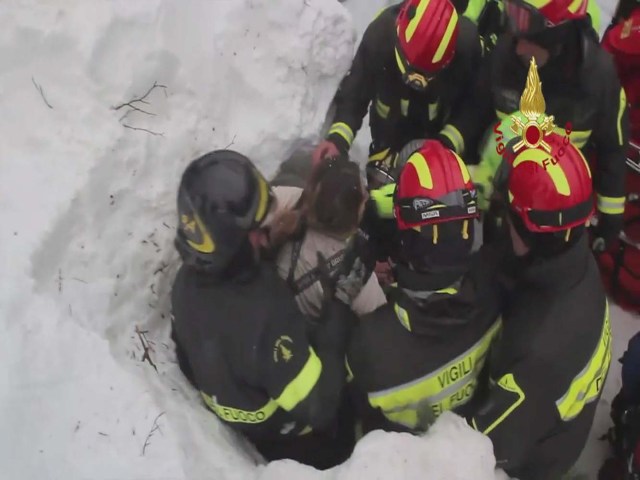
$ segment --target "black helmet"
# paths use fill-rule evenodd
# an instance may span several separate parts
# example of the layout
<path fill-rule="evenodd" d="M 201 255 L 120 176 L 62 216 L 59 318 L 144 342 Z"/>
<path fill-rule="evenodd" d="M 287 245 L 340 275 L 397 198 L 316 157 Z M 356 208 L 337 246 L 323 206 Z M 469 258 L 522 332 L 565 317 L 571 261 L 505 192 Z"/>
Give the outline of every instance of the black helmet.
<path fill-rule="evenodd" d="M 244 254 L 248 245 L 248 232 L 258 227 L 267 215 L 272 199 L 270 188 L 263 176 L 248 158 L 236 152 L 228 150 L 216 150 L 193 161 L 183 173 L 178 193 L 178 225 L 175 245 L 185 263 L 193 265 L 207 272 L 220 272 L 225 270 L 241 250 Z"/>

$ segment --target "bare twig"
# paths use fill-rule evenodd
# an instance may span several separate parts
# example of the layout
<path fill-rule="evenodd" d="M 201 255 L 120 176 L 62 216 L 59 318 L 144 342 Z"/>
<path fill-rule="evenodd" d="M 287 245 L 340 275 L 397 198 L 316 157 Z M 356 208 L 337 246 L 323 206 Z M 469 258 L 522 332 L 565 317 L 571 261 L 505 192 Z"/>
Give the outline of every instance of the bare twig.
<path fill-rule="evenodd" d="M 62 282 L 63 278 L 61 274 L 61 269 L 59 269 L 58 274 L 58 283 L 59 291 L 61 294 L 62 290 Z"/>
<path fill-rule="evenodd" d="M 104 436 L 110 436 L 107 434 L 102 432 L 98 432 L 99 435 Z"/>
<path fill-rule="evenodd" d="M 154 289 L 155 284 L 151 284 L 150 287 L 151 292 L 155 295 L 156 295 L 156 293 Z"/>
<path fill-rule="evenodd" d="M 79 278 L 75 277 L 70 278 L 75 281 L 77 281 L 81 283 L 88 284 L 88 282 Z"/>
<path fill-rule="evenodd" d="M 149 95 L 155 88 L 161 88 L 166 89 L 167 87 L 156 82 L 154 82 L 152 86 L 149 88 L 145 94 L 138 98 L 134 98 L 126 102 L 114 107 L 111 107 L 115 110 L 118 110 L 124 107 L 129 107 L 137 111 L 150 115 L 156 115 L 145 111 L 132 104 L 135 102 L 139 102 L 146 105 L 150 104 L 145 100 Z"/>
<path fill-rule="evenodd" d="M 51 109 L 53 109 L 52 105 L 48 102 L 43 91 L 43 87 L 36 83 L 34 77 L 32 77 L 32 82 L 37 90 L 38 90 L 45 104 Z"/>
<path fill-rule="evenodd" d="M 223 148 L 223 149 L 227 149 L 231 146 L 234 145 L 235 139 L 236 139 L 236 135 L 234 135 L 230 143 Z"/>
<path fill-rule="evenodd" d="M 163 222 L 162 223 L 167 229 L 171 229 L 171 228 L 167 223 Z"/>
<path fill-rule="evenodd" d="M 154 420 L 153 424 L 151 429 L 147 435 L 142 449 L 142 453 L 143 457 L 145 455 L 146 449 L 150 444 L 150 440 L 156 431 L 160 431 L 161 434 L 162 432 L 157 422 L 161 416 L 165 414 L 165 412 L 160 412 Z"/>
<path fill-rule="evenodd" d="M 147 133 L 151 134 L 155 136 L 164 136 L 164 134 L 162 133 L 152 131 L 144 128 L 136 127 L 131 126 L 126 124 L 122 124 L 123 126 L 124 127 L 130 129 L 139 131 L 143 131 Z"/>
<path fill-rule="evenodd" d="M 154 352 L 153 348 L 150 344 L 146 336 L 147 331 L 142 331 L 136 325 L 135 331 L 139 338 L 143 349 L 144 353 L 142 357 L 142 362 L 147 361 L 156 371 L 158 374 L 158 370 L 150 355 L 150 352 Z"/>

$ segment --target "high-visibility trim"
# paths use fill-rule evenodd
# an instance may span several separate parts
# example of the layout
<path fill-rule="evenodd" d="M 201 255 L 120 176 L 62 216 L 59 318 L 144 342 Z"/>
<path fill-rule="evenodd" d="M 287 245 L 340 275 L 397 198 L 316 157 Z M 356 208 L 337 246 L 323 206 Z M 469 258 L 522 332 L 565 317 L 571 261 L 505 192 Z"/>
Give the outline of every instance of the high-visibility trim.
<path fill-rule="evenodd" d="M 394 310 L 398 319 L 403 326 L 409 331 L 411 331 L 411 326 L 408 312 L 397 303 L 395 303 L 394 306 Z"/>
<path fill-rule="evenodd" d="M 249 411 L 221 405 L 217 402 L 217 398 L 200 391 L 201 395 L 206 405 L 222 420 L 231 423 L 243 423 L 252 424 L 265 422 L 275 413 L 278 408 L 278 404 L 270 398 L 269 402 L 259 409 L 254 411 Z"/>
<path fill-rule="evenodd" d="M 347 374 L 347 381 L 349 384 L 352 380 L 353 382 L 354 376 L 352 370 L 350 367 L 347 356 L 346 358 L 345 356 L 345 367 Z"/>
<path fill-rule="evenodd" d="M 406 68 L 405 70 L 404 64 L 401 57 L 397 47 L 393 50 L 395 50 L 395 56 L 397 64 L 402 75 L 406 73 Z"/>
<path fill-rule="evenodd" d="M 471 177 L 466 165 L 465 166 L 464 162 L 458 154 L 454 152 L 454 155 L 458 163 L 463 177 L 463 182 L 468 183 L 471 179 Z"/>
<path fill-rule="evenodd" d="M 400 104 L 401 108 L 401 112 L 402 116 L 408 116 L 409 102 L 409 100 L 405 99 L 401 99 Z"/>
<path fill-rule="evenodd" d="M 432 227 L 432 243 L 435 245 L 437 245 L 439 237 L 439 233 L 438 224 L 433 224 Z"/>
<path fill-rule="evenodd" d="M 380 408 L 385 417 L 392 421 L 412 429 L 425 428 L 424 420 L 438 415 L 445 411 L 467 403 L 474 394 L 477 384 L 477 378 L 484 365 L 490 347 L 502 324 L 501 319 L 497 319 L 481 339 L 460 355 L 446 364 L 422 377 L 410 382 L 387 389 L 368 394 L 369 403 L 375 408 Z"/>
<path fill-rule="evenodd" d="M 459 154 L 464 153 L 464 139 L 462 135 L 458 129 L 454 126 L 450 124 L 446 124 L 440 132 L 440 134 L 448 138 L 454 148 L 455 152 Z"/>
<path fill-rule="evenodd" d="M 255 221 L 260 222 L 265 218 L 267 211 L 269 196 L 269 187 L 267 183 L 264 178 L 260 174 L 259 179 L 259 204 L 256 212 Z"/>
<path fill-rule="evenodd" d="M 330 128 L 328 133 L 329 135 L 333 134 L 337 134 L 341 136 L 345 140 L 350 147 L 354 139 L 354 135 L 353 131 L 349 125 L 343 122 L 339 122 L 333 124 Z"/>
<path fill-rule="evenodd" d="M 515 400 L 503 413 L 482 432 L 483 434 L 487 435 L 492 431 L 510 415 L 525 399 L 525 393 L 516 382 L 513 374 L 507 374 L 500 378 L 500 379 L 497 383 L 495 388 L 499 387 L 506 391 L 515 394 Z M 477 431 L 478 428 L 474 417 L 472 425 Z"/>
<path fill-rule="evenodd" d="M 434 103 L 430 103 L 428 106 L 429 116 L 429 120 L 431 121 L 435 119 L 438 113 L 439 107 L 439 102 L 437 101 Z"/>
<path fill-rule="evenodd" d="M 571 193 L 571 189 L 565 173 L 559 163 L 555 164 L 550 160 L 549 154 L 544 151 L 536 149 L 527 149 L 518 154 L 513 163 L 514 170 L 519 165 L 525 162 L 530 161 L 535 163 L 542 167 L 550 176 L 555 186 L 558 193 L 565 196 L 569 196 Z"/>
<path fill-rule="evenodd" d="M 620 146 L 623 146 L 622 118 L 625 110 L 627 106 L 627 100 L 625 90 L 621 86 L 620 90 L 619 103 L 619 108 L 617 118 L 617 125 L 618 141 Z"/>
<path fill-rule="evenodd" d="M 372 190 L 369 195 L 375 204 L 378 217 L 382 219 L 390 219 L 394 218 L 394 211 L 393 196 L 396 185 L 395 182 L 384 186 L 378 189 Z"/>
<path fill-rule="evenodd" d="M 436 291 L 436 293 L 448 294 L 449 295 L 454 295 L 458 293 L 458 291 L 456 288 L 452 287 L 447 287 L 449 288 L 444 288 Z"/>
<path fill-rule="evenodd" d="M 299 436 L 303 436 L 312 433 L 313 430 L 311 426 L 307 425 L 298 435 Z"/>
<path fill-rule="evenodd" d="M 322 369 L 322 363 L 312 348 L 309 348 L 309 357 L 307 361 L 296 377 L 285 388 L 282 393 L 275 401 L 286 411 L 290 411 L 294 408 L 307 397 L 316 384 L 321 373 Z"/>
<path fill-rule="evenodd" d="M 582 160 L 589 177 L 590 178 L 592 178 L 591 169 L 591 168 L 588 162 L 580 150 L 577 150 L 577 151 L 579 155 Z"/>
<path fill-rule="evenodd" d="M 528 4 L 536 8 L 536 9 L 540 9 L 547 5 L 547 4 L 551 3 L 551 0 L 525 0 Z"/>
<path fill-rule="evenodd" d="M 604 385 L 611 361 L 612 349 L 612 337 L 608 301 L 606 301 L 604 323 L 598 344 L 593 354 L 584 368 L 573 380 L 568 390 L 561 398 L 556 401 L 556 406 L 559 414 L 563 421 L 569 421 L 579 415 L 586 405 L 596 400 Z"/>
<path fill-rule="evenodd" d="M 420 22 L 431 0 L 421 0 L 419 4 L 416 9 L 415 15 L 409 22 L 406 29 L 405 34 L 405 38 L 406 42 L 410 42 L 415 33 Z"/>
<path fill-rule="evenodd" d="M 480 15 L 486 6 L 487 0 L 469 0 L 468 5 L 465 11 L 464 10 L 463 16 L 471 20 L 476 24 L 477 24 Z"/>
<path fill-rule="evenodd" d="M 384 160 L 389 156 L 390 148 L 385 149 L 369 156 L 369 161 L 380 161 Z"/>
<path fill-rule="evenodd" d="M 608 197 L 603 195 L 597 194 L 597 210 L 605 214 L 616 215 L 624 213 L 625 197 Z"/>
<path fill-rule="evenodd" d="M 388 117 L 390 110 L 390 106 L 384 104 L 381 100 L 377 99 L 375 103 L 375 107 L 376 111 L 381 118 L 385 119 Z"/>
<path fill-rule="evenodd" d="M 433 181 L 429 167 L 426 160 L 423 155 L 419 152 L 414 152 L 409 158 L 407 163 L 412 165 L 415 169 L 419 179 L 420 186 L 426 189 L 433 189 Z"/>
<path fill-rule="evenodd" d="M 441 61 L 447 48 L 451 42 L 453 34 L 458 22 L 458 15 L 456 10 L 454 9 L 443 36 L 437 49 L 432 60 L 433 64 Z"/>

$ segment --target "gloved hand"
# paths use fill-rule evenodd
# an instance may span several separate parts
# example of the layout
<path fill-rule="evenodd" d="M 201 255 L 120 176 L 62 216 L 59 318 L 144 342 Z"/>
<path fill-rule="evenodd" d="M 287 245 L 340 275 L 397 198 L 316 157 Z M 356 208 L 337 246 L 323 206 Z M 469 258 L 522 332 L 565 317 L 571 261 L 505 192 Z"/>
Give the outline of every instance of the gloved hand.
<path fill-rule="evenodd" d="M 328 140 L 323 140 L 314 150 L 312 154 L 312 164 L 314 168 L 322 162 L 325 158 L 329 158 L 336 157 L 340 156 L 340 152 L 337 146 L 332 142 Z"/>
<path fill-rule="evenodd" d="M 594 251 L 603 251 L 609 248 L 618 238 L 623 226 L 623 215 L 610 215 L 599 213 L 597 224 L 594 225 L 592 231 L 594 240 L 592 243 L 592 247 Z"/>

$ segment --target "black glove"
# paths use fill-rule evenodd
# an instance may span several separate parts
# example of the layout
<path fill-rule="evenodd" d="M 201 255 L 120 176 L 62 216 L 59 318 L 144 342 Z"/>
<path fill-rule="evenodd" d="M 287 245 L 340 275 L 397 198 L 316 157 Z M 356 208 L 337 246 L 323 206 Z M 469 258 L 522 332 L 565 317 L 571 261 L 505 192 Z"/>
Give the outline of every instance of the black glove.
<path fill-rule="evenodd" d="M 593 228 L 593 232 L 594 240 L 592 246 L 595 251 L 603 251 L 609 248 L 618 238 L 623 226 L 623 215 L 610 215 L 600 213 L 598 217 L 598 223 Z"/>

